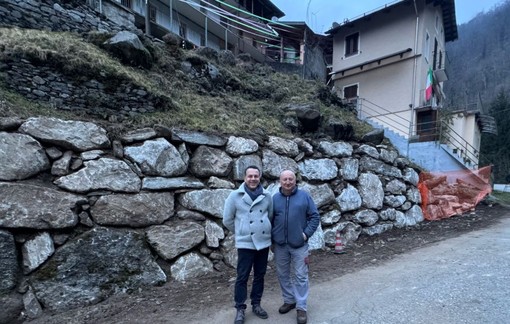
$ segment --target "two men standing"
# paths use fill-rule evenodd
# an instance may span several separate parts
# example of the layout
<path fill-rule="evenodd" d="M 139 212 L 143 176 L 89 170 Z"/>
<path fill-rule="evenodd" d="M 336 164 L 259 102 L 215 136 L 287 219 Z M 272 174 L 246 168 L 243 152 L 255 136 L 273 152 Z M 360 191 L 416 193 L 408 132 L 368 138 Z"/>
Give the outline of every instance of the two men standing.
<path fill-rule="evenodd" d="M 223 223 L 227 229 L 235 233 L 236 247 L 238 251 L 237 276 L 234 296 L 236 311 L 235 324 L 244 324 L 247 294 L 247 283 L 252 267 L 254 272 L 252 290 L 250 295 L 253 313 L 261 318 L 268 318 L 268 314 L 260 305 L 262 295 L 264 287 L 264 276 L 266 271 L 269 248 L 273 243 L 277 273 L 281 288 L 284 304 L 279 308 L 279 312 L 283 314 L 297 307 L 297 324 L 307 323 L 306 304 L 309 289 L 308 280 L 308 238 L 313 235 L 320 222 L 320 217 L 316 207 L 309 194 L 297 188 L 295 173 L 289 170 L 283 171 L 280 176 L 280 191 L 273 196 L 261 187 L 260 182 L 261 173 L 259 168 L 255 166 L 249 166 L 245 172 L 244 182 L 239 188 L 230 194 L 225 203 Z"/>

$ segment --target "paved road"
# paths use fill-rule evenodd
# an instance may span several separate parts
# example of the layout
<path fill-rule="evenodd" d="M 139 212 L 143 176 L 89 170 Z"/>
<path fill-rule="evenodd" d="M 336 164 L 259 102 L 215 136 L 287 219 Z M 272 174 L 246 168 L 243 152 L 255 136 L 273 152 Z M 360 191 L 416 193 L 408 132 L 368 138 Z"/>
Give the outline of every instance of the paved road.
<path fill-rule="evenodd" d="M 493 190 L 498 191 L 506 192 L 510 192 L 510 184 L 494 184 L 493 186 Z"/>
<path fill-rule="evenodd" d="M 369 268 L 319 284 L 312 285 L 308 311 L 310 324 L 389 323 L 443 324 L 474 323 L 510 324 L 510 214 L 498 224 L 486 229 L 470 233 L 410 252 L 382 265 Z M 279 289 L 269 286 L 263 300 L 263 304 L 270 316 L 268 320 L 258 319 L 248 310 L 245 324 L 285 324 L 296 323 L 295 311 L 282 315 L 278 314 L 277 310 L 281 303 Z M 202 310 L 204 317 L 200 323 L 232 323 L 236 311 L 227 305 L 224 309 Z"/>

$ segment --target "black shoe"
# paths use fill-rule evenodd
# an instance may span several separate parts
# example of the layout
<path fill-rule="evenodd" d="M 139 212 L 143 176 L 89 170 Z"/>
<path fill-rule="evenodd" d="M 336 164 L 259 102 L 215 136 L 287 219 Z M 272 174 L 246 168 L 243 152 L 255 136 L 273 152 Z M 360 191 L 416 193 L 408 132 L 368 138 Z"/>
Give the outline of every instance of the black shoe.
<path fill-rule="evenodd" d="M 279 313 L 282 314 L 288 313 L 288 312 L 296 307 L 296 303 L 292 303 L 290 304 L 284 303 L 279 309 Z"/>
<path fill-rule="evenodd" d="M 244 309 L 237 309 L 237 311 L 235 319 L 234 324 L 244 324 L 245 318 L 245 313 Z"/>
<path fill-rule="evenodd" d="M 306 311 L 298 309 L 297 312 L 297 324 L 306 324 L 307 322 L 307 315 Z"/>
<path fill-rule="evenodd" d="M 261 304 L 257 304 L 252 306 L 252 310 L 255 315 L 262 319 L 267 319 L 268 317 L 268 313 L 259 305 Z"/>

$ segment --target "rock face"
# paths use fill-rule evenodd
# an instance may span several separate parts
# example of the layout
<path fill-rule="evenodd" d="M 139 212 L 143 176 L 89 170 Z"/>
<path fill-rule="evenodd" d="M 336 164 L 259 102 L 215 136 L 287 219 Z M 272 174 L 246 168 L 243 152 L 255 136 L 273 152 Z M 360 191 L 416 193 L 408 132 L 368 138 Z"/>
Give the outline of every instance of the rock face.
<path fill-rule="evenodd" d="M 97 227 L 70 241 L 63 247 L 56 252 L 54 256 L 29 278 L 30 284 L 33 288 L 35 295 L 44 307 L 53 310 L 61 310 L 96 303 L 118 292 L 125 292 L 146 285 L 163 284 L 166 280 L 166 275 L 153 259 L 143 236 L 131 230 L 112 229 Z"/>
<path fill-rule="evenodd" d="M 30 177 L 50 168 L 49 160 L 40 143 L 32 137 L 22 134 L 12 134 L 4 132 L 0 132 L 0 155 L 4 158 L 0 164 L 0 180 L 22 180 Z M 11 154 L 18 150 L 22 150 L 21 154 Z"/>
<path fill-rule="evenodd" d="M 256 164 L 263 172 L 262 184 L 274 193 L 279 189 L 278 178 L 282 169 L 291 169 L 299 173 L 298 186 L 311 194 L 321 213 L 321 226 L 310 239 L 310 249 L 334 248 L 336 232 L 340 231 L 348 245 L 363 235 L 376 235 L 394 228 L 413 226 L 422 221 L 417 172 L 391 148 L 367 142 L 363 144 L 323 139 L 316 141 L 300 137 L 292 140 L 271 136 L 256 141 L 240 137 L 224 137 L 198 132 L 169 129 L 159 125 L 129 132 L 112 141 L 105 130 L 95 124 L 43 118 L 14 121 L 0 118 L 0 125 L 6 125 L 0 135 L 0 161 L 18 161 L 0 167 L 0 293 L 7 296 L 10 306 L 6 318 L 16 318 L 24 305 L 23 313 L 33 319 L 44 310 L 56 311 L 96 303 L 116 293 L 136 290 L 145 285 L 158 285 L 170 280 L 184 281 L 236 265 L 237 255 L 232 234 L 223 227 L 221 221 L 225 199 L 243 180 L 245 167 Z M 15 289 L 23 282 L 26 289 Z"/>
<path fill-rule="evenodd" d="M 106 130 L 90 122 L 70 121 L 65 121 L 54 118 L 30 118 L 20 127 L 20 131 L 32 136 L 42 142 L 53 144 L 64 148 L 81 152 L 86 151 L 103 148 L 109 148 L 110 142 L 106 134 Z"/>
<path fill-rule="evenodd" d="M 59 229 L 73 227 L 77 225 L 78 221 L 78 216 L 74 210 L 78 209 L 78 204 L 82 204 L 87 201 L 85 197 L 35 185 L 15 183 L 0 182 L 0 227 L 7 228 Z"/>
<path fill-rule="evenodd" d="M 152 64 L 152 57 L 150 53 L 143 45 L 138 36 L 133 33 L 126 31 L 120 31 L 113 37 L 105 42 L 104 45 L 111 53 L 120 58 L 123 63 L 134 66 L 140 66 L 146 68 L 150 68 Z"/>

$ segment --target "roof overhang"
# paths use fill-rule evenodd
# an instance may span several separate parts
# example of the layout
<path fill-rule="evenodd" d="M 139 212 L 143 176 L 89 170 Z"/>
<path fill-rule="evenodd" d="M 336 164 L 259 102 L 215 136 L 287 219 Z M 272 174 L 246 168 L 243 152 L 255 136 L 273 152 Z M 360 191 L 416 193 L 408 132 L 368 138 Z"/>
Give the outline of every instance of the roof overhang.
<path fill-rule="evenodd" d="M 458 34 L 455 10 L 455 4 L 454 0 L 424 0 L 426 5 L 432 4 L 436 6 L 440 5 L 442 10 L 445 38 L 446 43 L 458 39 Z M 324 33 L 333 35 L 339 31 L 356 23 L 362 20 L 370 20 L 373 16 L 382 12 L 386 13 L 397 7 L 405 5 L 411 5 L 415 0 L 402 0 L 395 3 L 385 5 L 382 9 L 373 11 L 359 16 L 351 20 L 346 20 L 340 24 L 336 23 L 333 23 L 333 27 Z"/>
<path fill-rule="evenodd" d="M 280 18 L 284 16 L 285 15 L 283 11 L 282 11 L 274 4 L 269 0 L 259 0 L 260 3 L 266 8 L 270 10 L 270 12 L 272 12 L 274 17 Z"/>
<path fill-rule="evenodd" d="M 442 9 L 443 21 L 445 37 L 445 42 L 453 41 L 458 39 L 458 34 L 456 18 L 455 5 L 454 0 L 427 0 L 426 3 L 428 4 L 433 3 L 434 7 L 440 5 Z"/>

